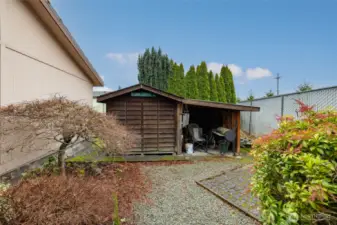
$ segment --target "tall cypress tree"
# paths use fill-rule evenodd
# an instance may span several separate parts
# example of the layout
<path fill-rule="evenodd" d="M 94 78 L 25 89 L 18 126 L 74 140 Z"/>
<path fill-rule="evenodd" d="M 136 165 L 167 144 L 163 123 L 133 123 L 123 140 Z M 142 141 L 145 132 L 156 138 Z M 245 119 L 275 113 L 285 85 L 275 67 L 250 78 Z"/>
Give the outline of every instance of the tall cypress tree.
<path fill-rule="evenodd" d="M 223 66 L 222 67 L 220 73 L 220 78 L 222 78 L 224 82 L 224 89 L 226 101 L 229 102 L 230 99 L 231 101 L 231 94 L 229 82 L 227 73 L 228 73 L 227 67 Z"/>
<path fill-rule="evenodd" d="M 184 68 L 182 63 L 181 62 L 178 69 L 177 80 L 178 96 L 185 97 L 186 95 L 186 90 L 184 76 Z"/>
<path fill-rule="evenodd" d="M 139 83 L 143 83 L 162 90 L 167 90 L 168 84 L 169 75 L 172 71 L 170 61 L 167 55 L 163 55 L 161 50 L 159 47 L 158 51 L 153 47 L 150 49 L 146 49 L 144 53 L 138 57 L 138 77 Z"/>
<path fill-rule="evenodd" d="M 162 77 L 161 84 L 161 88 L 159 89 L 166 91 L 168 88 L 168 81 L 172 72 L 172 68 L 170 60 L 167 55 L 162 56 L 163 59 L 161 65 L 161 71 L 162 75 L 160 76 Z M 160 50 L 161 52 L 161 49 Z"/>
<path fill-rule="evenodd" d="M 226 98 L 229 103 L 235 103 L 236 101 L 236 96 L 232 73 L 228 67 L 229 66 L 223 66 L 221 69 L 221 76 L 223 77 L 224 81 L 226 94 Z"/>
<path fill-rule="evenodd" d="M 179 89 L 178 85 L 177 87 L 178 81 L 179 66 L 176 63 L 171 60 L 171 64 L 172 70 L 168 83 L 168 92 L 173 94 L 178 95 Z"/>
<path fill-rule="evenodd" d="M 209 76 L 210 90 L 210 100 L 213 101 L 218 101 L 218 96 L 216 84 L 214 76 L 212 71 L 210 71 L 208 75 Z"/>
<path fill-rule="evenodd" d="M 198 86 L 195 68 L 192 64 L 192 66 L 190 66 L 189 70 L 186 74 L 185 78 L 186 94 L 186 98 L 195 99 L 199 98 L 198 97 Z"/>
<path fill-rule="evenodd" d="M 231 98 L 230 103 L 234 103 L 235 104 L 237 100 L 236 95 L 235 87 L 234 84 L 233 75 L 231 71 L 228 67 L 229 66 L 225 66 L 227 67 L 229 72 L 228 75 L 229 83 L 231 94 Z"/>
<path fill-rule="evenodd" d="M 205 61 L 202 61 L 200 65 L 198 66 L 197 70 L 198 84 L 199 94 L 199 98 L 202 100 L 210 100 L 210 89 L 209 82 L 208 78 L 207 65 Z"/>
<path fill-rule="evenodd" d="M 150 84 L 152 87 L 159 88 L 157 85 L 158 85 L 158 79 L 157 79 L 159 75 L 158 73 L 157 60 L 158 57 L 157 52 L 153 46 L 151 49 L 151 67 L 150 80 Z"/>
<path fill-rule="evenodd" d="M 218 101 L 220 102 L 227 103 L 226 95 L 225 90 L 225 84 L 224 80 L 222 76 L 218 77 L 220 76 L 216 75 L 216 80 L 218 81 L 216 85 L 217 85 L 218 93 Z"/>

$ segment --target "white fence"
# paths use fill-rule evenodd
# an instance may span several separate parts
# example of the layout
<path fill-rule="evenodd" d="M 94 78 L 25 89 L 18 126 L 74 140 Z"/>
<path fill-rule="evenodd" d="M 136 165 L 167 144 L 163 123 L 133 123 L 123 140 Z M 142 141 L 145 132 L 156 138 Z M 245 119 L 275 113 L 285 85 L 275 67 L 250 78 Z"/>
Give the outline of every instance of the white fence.
<path fill-rule="evenodd" d="M 269 133 L 270 132 L 277 127 L 276 116 L 289 115 L 298 116 L 297 109 L 298 111 L 298 106 L 294 99 L 298 99 L 306 104 L 310 105 L 314 105 L 316 110 L 324 109 L 330 106 L 337 108 L 337 86 L 336 86 L 299 93 L 294 93 L 282 95 L 277 96 L 268 98 L 262 98 L 251 101 L 246 101 L 237 103 L 241 105 L 254 106 L 260 107 L 260 112 L 241 112 L 241 128 L 245 131 L 257 136 Z"/>

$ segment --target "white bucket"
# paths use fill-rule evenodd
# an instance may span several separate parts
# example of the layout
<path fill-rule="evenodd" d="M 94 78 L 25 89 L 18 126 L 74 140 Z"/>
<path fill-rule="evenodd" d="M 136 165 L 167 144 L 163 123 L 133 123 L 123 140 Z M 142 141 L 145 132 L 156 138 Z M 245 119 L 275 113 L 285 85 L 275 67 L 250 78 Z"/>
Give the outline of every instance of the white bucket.
<path fill-rule="evenodd" d="M 185 145 L 185 149 L 188 155 L 189 154 L 193 154 L 193 144 L 191 143 L 186 143 Z"/>

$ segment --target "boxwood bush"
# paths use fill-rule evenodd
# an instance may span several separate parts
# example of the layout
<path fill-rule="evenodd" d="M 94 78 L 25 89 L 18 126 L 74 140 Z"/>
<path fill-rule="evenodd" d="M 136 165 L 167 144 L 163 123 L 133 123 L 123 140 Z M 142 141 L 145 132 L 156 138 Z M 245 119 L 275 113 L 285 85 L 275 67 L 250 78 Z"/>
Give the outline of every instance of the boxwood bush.
<path fill-rule="evenodd" d="M 296 100 L 299 106 L 300 119 L 295 119 L 291 116 L 286 116 L 279 118 L 279 128 L 274 130 L 268 135 L 259 138 L 255 140 L 251 154 L 254 156 L 254 168 L 255 172 L 252 179 L 252 191 L 261 201 L 263 224 L 337 224 L 337 111 L 330 109 L 319 111 L 314 111 L 314 107 L 307 106 L 300 101 Z"/>

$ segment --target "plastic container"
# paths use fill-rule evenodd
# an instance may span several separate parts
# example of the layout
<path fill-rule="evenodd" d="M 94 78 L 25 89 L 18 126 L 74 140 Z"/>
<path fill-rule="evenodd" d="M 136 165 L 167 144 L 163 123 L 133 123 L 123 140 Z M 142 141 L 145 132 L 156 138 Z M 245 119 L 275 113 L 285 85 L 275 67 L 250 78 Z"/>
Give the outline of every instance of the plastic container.
<path fill-rule="evenodd" d="M 222 141 L 220 144 L 220 153 L 222 154 L 228 152 L 229 142 L 225 141 Z"/>
<path fill-rule="evenodd" d="M 193 144 L 191 143 L 186 143 L 185 145 L 185 149 L 188 155 L 189 154 L 193 154 Z"/>

